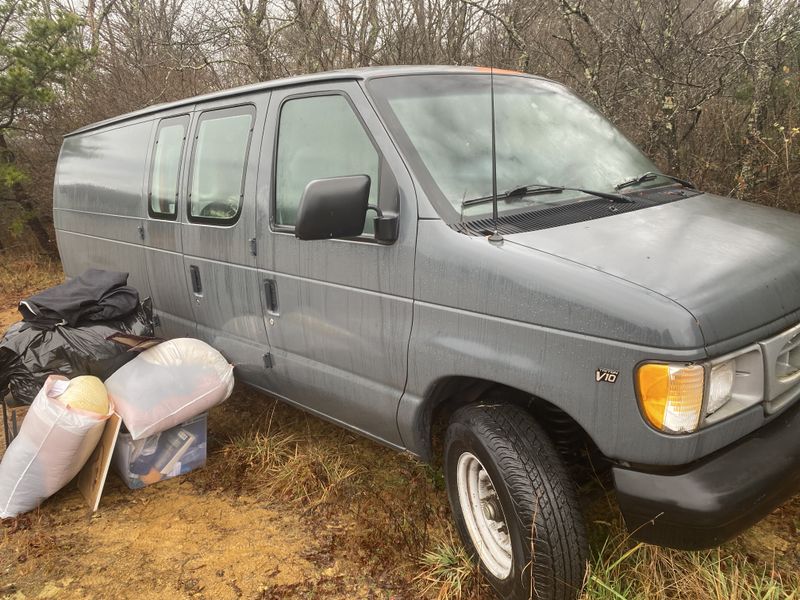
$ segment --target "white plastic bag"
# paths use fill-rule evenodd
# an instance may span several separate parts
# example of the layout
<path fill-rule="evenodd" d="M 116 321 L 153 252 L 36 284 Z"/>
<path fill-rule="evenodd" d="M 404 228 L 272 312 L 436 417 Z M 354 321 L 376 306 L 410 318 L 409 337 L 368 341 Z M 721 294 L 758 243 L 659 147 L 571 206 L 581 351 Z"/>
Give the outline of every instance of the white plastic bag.
<path fill-rule="evenodd" d="M 233 368 L 219 352 L 204 342 L 189 338 L 180 338 L 164 342 L 145 351 L 112 374 L 105 382 L 109 396 L 134 441 L 164 431 L 193 417 L 224 401 L 231 394 L 234 382 Z"/>
<path fill-rule="evenodd" d="M 106 415 L 66 406 L 59 398 L 73 384 L 65 376 L 49 376 L 35 398 L 24 418 L 19 433 L 10 444 L 0 463 L 0 518 L 9 518 L 36 508 L 44 500 L 66 485 L 80 470 L 88 459 L 101 437 L 106 421 L 113 412 L 113 406 L 109 405 Z"/>

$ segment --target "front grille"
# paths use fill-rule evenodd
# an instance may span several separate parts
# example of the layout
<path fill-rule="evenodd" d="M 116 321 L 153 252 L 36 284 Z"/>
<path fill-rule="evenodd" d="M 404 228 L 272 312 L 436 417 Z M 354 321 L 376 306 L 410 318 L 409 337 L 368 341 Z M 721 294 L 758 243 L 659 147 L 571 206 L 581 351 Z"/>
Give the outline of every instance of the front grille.
<path fill-rule="evenodd" d="M 788 348 L 778 356 L 776 368 L 776 374 L 780 380 L 785 380 L 796 377 L 800 370 L 800 336 L 798 336 L 790 342 L 792 348 Z"/>
<path fill-rule="evenodd" d="M 800 323 L 786 331 L 760 343 L 765 361 L 765 405 L 768 413 L 773 413 L 783 408 L 800 397 Z"/>

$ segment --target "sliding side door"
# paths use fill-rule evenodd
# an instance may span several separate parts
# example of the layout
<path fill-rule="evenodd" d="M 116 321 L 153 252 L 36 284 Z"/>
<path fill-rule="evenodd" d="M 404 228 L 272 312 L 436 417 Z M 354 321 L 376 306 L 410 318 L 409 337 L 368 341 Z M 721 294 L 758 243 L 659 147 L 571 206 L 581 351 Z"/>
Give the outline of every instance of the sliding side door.
<path fill-rule="evenodd" d="M 188 166 L 186 210 L 181 224 L 184 259 L 184 278 L 188 286 L 187 296 L 193 309 L 197 336 L 221 351 L 237 367 L 236 376 L 251 383 L 263 383 L 266 376 L 269 346 L 262 314 L 261 288 L 256 270 L 256 256 L 260 249 L 256 246 L 255 197 L 261 134 L 270 94 L 263 92 L 196 105 Z"/>
<path fill-rule="evenodd" d="M 156 334 L 167 338 L 182 337 L 193 337 L 196 331 L 194 315 L 184 274 L 181 233 L 182 204 L 180 200 L 185 195 L 184 175 L 191 121 L 191 106 L 182 110 L 164 115 L 155 121 L 149 157 L 149 167 L 146 186 L 147 217 L 145 222 L 144 241 L 148 275 L 155 314 L 157 318 Z"/>

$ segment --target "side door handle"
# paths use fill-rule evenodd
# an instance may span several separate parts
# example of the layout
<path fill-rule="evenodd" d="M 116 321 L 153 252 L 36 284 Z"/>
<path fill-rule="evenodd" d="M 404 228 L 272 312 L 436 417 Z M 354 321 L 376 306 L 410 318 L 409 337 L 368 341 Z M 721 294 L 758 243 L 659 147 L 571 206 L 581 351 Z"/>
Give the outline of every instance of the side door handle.
<path fill-rule="evenodd" d="M 200 295 L 202 292 L 202 286 L 199 268 L 194 265 L 190 265 L 190 274 L 193 293 Z"/>
<path fill-rule="evenodd" d="M 278 315 L 278 303 L 277 284 L 275 280 L 276 279 L 268 278 L 264 280 L 264 286 L 266 303 L 267 312 Z"/>

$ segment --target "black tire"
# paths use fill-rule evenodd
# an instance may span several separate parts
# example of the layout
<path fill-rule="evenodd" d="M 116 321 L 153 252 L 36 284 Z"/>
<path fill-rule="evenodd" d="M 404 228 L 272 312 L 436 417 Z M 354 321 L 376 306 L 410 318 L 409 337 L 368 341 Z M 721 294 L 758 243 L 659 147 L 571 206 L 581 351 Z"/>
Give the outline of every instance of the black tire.
<path fill-rule="evenodd" d="M 513 405 L 482 403 L 463 407 L 453 414 L 446 434 L 444 463 L 447 491 L 457 529 L 468 550 L 481 564 L 481 570 L 503 600 L 526 600 L 533 597 L 542 600 L 560 600 L 575 599 L 581 590 L 587 565 L 588 542 L 574 484 L 565 469 L 552 443 L 540 425 L 523 409 Z M 463 454 L 466 465 L 475 456 L 491 479 L 505 522 L 511 550 L 511 572 L 501 580 L 483 562 L 470 535 L 459 499 L 458 464 Z M 536 536 L 531 544 L 532 530 Z"/>

